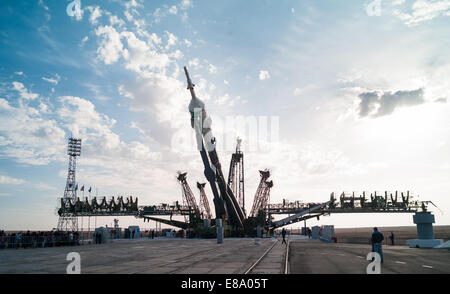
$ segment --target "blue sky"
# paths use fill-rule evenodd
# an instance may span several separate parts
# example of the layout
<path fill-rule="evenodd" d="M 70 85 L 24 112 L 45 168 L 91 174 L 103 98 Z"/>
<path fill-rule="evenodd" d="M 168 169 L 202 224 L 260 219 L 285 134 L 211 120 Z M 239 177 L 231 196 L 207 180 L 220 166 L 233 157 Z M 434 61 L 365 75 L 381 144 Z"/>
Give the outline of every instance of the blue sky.
<path fill-rule="evenodd" d="M 81 0 L 81 15 L 69 16 L 65 9 L 71 1 L 1 1 L 0 92 L 0 222 L 5 229 L 47 229 L 56 226 L 55 205 L 64 190 L 67 164 L 66 149 L 67 139 L 70 134 L 83 138 L 82 155 L 79 159 L 77 179 L 80 185 L 95 187 L 101 196 L 130 195 L 138 196 L 141 204 L 169 203 L 181 199 L 181 191 L 175 179 L 177 169 L 188 171 L 188 179 L 196 196 L 195 181 L 203 179 L 201 162 L 197 151 L 184 141 L 180 145 L 176 138 L 192 139 L 187 108 L 189 97 L 182 68 L 188 66 L 198 94 L 205 102 L 213 121 L 213 130 L 220 143 L 218 151 L 226 172 L 236 136 L 243 136 L 246 168 L 246 206 L 251 207 L 258 180 L 258 169 L 271 168 L 274 185 L 271 196 L 272 203 L 284 200 L 327 201 L 331 192 L 358 191 L 411 190 L 423 200 L 433 200 L 445 214 L 436 213 L 437 224 L 450 224 L 450 202 L 447 196 L 450 191 L 450 118 L 449 113 L 450 77 L 450 4 L 448 0 L 316 1 L 216 1 L 184 0 L 171 1 Z M 411 215 L 329 216 L 319 223 L 339 226 L 412 225 Z M 258 132 L 266 121 L 278 121 L 277 135 L 273 138 L 260 135 L 253 142 L 250 134 L 226 119 L 238 117 L 257 122 Z M 373 3 L 380 3 L 376 16 L 366 8 Z M 123 219 L 125 223 L 141 223 L 137 220 Z"/>

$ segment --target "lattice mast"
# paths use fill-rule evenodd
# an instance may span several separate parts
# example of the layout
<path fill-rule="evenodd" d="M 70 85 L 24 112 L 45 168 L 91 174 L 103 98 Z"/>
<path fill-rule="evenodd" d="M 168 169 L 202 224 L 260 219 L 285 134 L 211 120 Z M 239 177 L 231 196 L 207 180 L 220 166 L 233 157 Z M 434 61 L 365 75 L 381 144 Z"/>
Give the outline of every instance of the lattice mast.
<path fill-rule="evenodd" d="M 200 205 L 201 215 L 202 215 L 204 219 L 212 219 L 212 216 L 209 204 L 205 191 L 205 187 L 206 183 L 201 183 L 197 182 L 197 188 L 199 189 L 200 193 Z"/>
<path fill-rule="evenodd" d="M 70 137 L 68 140 L 68 149 L 67 153 L 69 156 L 69 160 L 68 173 L 64 195 L 61 201 L 64 206 L 69 208 L 70 204 L 74 205 L 77 199 L 77 194 L 76 173 L 76 158 L 81 155 L 81 139 Z M 75 215 L 65 214 L 59 217 L 57 228 L 58 231 L 71 231 L 73 232 L 78 231 L 78 219 Z"/>
<path fill-rule="evenodd" d="M 188 183 L 187 182 L 186 175 L 187 177 L 187 172 L 184 173 L 178 172 L 177 180 L 178 180 L 181 186 L 182 190 L 183 198 L 186 202 L 187 205 L 193 210 L 194 214 L 200 215 L 200 211 L 195 199 L 195 197 Z"/>
<path fill-rule="evenodd" d="M 258 215 L 259 211 L 264 210 L 266 209 L 269 201 L 270 194 L 270 190 L 273 186 L 273 182 L 271 181 L 267 181 L 270 176 L 270 171 L 266 169 L 266 170 L 262 171 L 258 171 L 260 172 L 261 179 L 256 192 L 251 212 L 250 211 L 250 216 L 255 217 Z"/>
<path fill-rule="evenodd" d="M 240 206 L 245 213 L 245 205 L 244 172 L 244 158 L 242 150 L 241 152 L 241 147 L 242 139 L 237 138 L 236 150 L 231 159 L 230 166 L 228 181 L 228 184 L 237 199 Z"/>

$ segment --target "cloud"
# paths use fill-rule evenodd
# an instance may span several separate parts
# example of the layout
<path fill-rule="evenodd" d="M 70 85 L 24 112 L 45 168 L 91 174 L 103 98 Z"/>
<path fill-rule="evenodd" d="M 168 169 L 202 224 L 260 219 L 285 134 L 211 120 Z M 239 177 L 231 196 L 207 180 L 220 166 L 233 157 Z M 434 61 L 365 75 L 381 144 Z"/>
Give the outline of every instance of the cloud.
<path fill-rule="evenodd" d="M 118 25 L 118 27 L 121 27 L 125 25 L 125 22 L 121 19 L 115 15 L 111 15 L 109 18 L 110 24 L 111 26 Z"/>
<path fill-rule="evenodd" d="M 259 73 L 259 79 L 261 80 L 265 80 L 270 78 L 270 75 L 268 71 L 261 70 Z"/>
<path fill-rule="evenodd" d="M 209 64 L 208 69 L 209 73 L 212 74 L 217 73 L 217 67 L 213 66 L 215 65 Z"/>
<path fill-rule="evenodd" d="M 176 6 L 174 5 L 170 7 L 168 11 L 170 14 L 176 15 L 178 10 Z"/>
<path fill-rule="evenodd" d="M 33 100 L 39 97 L 39 96 L 40 95 L 33 93 L 26 88 L 25 87 L 22 83 L 18 82 L 13 82 L 13 88 L 17 91 L 19 92 L 21 98 L 28 100 Z"/>
<path fill-rule="evenodd" d="M 182 0 L 180 4 L 180 9 L 185 10 L 189 9 L 189 8 L 193 7 L 192 1 L 190 0 Z"/>
<path fill-rule="evenodd" d="M 184 43 L 185 43 L 187 47 L 191 47 L 192 46 L 192 42 L 186 39 L 184 39 Z"/>
<path fill-rule="evenodd" d="M 35 187 L 37 190 L 46 191 L 53 191 L 58 190 L 55 187 L 42 182 L 41 182 L 37 184 L 36 183 Z"/>
<path fill-rule="evenodd" d="M 46 105 L 37 109 L 29 106 L 24 103 L 20 103 L 16 108 L 7 101 L 0 98 L 0 133 L 4 139 L 0 140 L 2 146 L 0 153 L 5 156 L 15 159 L 17 162 L 35 165 L 43 165 L 55 160 L 60 160 L 63 153 L 65 132 L 58 126 L 56 121 L 52 119 L 46 119 L 42 110 L 48 112 Z"/>
<path fill-rule="evenodd" d="M 450 16 L 450 1 L 446 0 L 433 1 L 421 0 L 417 0 L 413 5 L 411 14 L 401 12 L 399 9 L 395 9 L 392 13 L 396 16 L 401 20 L 408 26 L 415 26 L 422 22 L 426 21 L 431 20 L 441 15 Z"/>
<path fill-rule="evenodd" d="M 85 46 L 84 45 L 88 40 L 89 39 L 88 36 L 85 36 L 81 41 L 79 45 L 81 47 Z"/>
<path fill-rule="evenodd" d="M 178 38 L 173 34 L 167 31 L 164 32 L 167 34 L 168 39 L 167 44 L 165 48 L 167 50 L 172 46 L 176 45 L 176 44 L 178 40 Z"/>
<path fill-rule="evenodd" d="M 111 26 L 102 26 L 97 28 L 95 32 L 97 36 L 101 37 L 100 45 L 97 50 L 98 58 L 106 64 L 112 64 L 116 62 L 120 57 L 124 48 L 121 39 L 121 35 L 117 32 L 115 28 Z"/>
<path fill-rule="evenodd" d="M 9 176 L 0 175 L 0 184 L 1 184 L 19 185 L 25 183 L 25 180 L 16 178 L 8 177 Z"/>
<path fill-rule="evenodd" d="M 56 73 L 56 78 L 50 78 L 42 77 L 42 81 L 43 80 L 56 85 L 58 84 L 60 80 L 60 76 L 57 74 Z"/>
<path fill-rule="evenodd" d="M 381 94 L 375 91 L 373 92 L 365 92 L 358 95 L 360 100 L 359 107 L 359 116 L 362 117 L 378 117 L 391 114 L 396 109 L 401 107 L 412 106 L 421 104 L 425 102 L 423 98 L 424 92 L 422 88 L 416 89 L 418 90 L 407 91 L 385 92 Z"/>
<path fill-rule="evenodd" d="M 446 103 L 447 102 L 447 98 L 443 97 L 441 98 L 439 98 L 434 101 L 434 102 L 441 103 Z"/>

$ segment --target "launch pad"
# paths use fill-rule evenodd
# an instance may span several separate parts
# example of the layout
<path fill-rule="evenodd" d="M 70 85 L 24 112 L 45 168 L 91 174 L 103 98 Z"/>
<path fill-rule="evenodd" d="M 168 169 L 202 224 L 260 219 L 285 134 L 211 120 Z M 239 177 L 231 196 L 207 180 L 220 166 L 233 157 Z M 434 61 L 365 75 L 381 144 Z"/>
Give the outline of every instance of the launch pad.
<path fill-rule="evenodd" d="M 58 226 L 61 230 L 76 230 L 76 217 L 93 216 L 133 216 L 148 221 L 152 220 L 187 230 L 209 229 L 213 233 L 217 220 L 224 225 L 226 236 L 255 236 L 257 227 L 264 228 L 270 232 L 281 227 L 309 219 L 337 213 L 410 213 L 415 214 L 428 213 L 428 205 L 433 203 L 429 201 L 420 201 L 414 198 L 410 192 L 372 192 L 331 194 L 328 201 L 312 203 L 305 203 L 301 201 L 290 202 L 285 200 L 278 204 L 270 204 L 270 192 L 274 184 L 269 170 L 260 170 L 260 181 L 255 194 L 252 207 L 248 215 L 245 208 L 244 182 L 244 154 L 241 149 L 241 139 L 237 139 L 236 151 L 232 154 L 227 181 L 225 178 L 216 148 L 217 141 L 212 132 L 212 121 L 206 110 L 205 103 L 197 97 L 189 74 L 186 67 L 187 88 L 191 95 L 189 110 L 192 127 L 195 133 L 198 149 L 204 168 L 204 176 L 208 183 L 196 182 L 200 193 L 200 199 L 198 203 L 188 183 L 186 172 L 178 172 L 177 178 L 182 188 L 182 203 L 138 206 L 138 199 L 131 196 L 114 198 L 88 199 L 81 200 L 76 196 L 75 179 L 75 158 L 80 155 L 81 139 L 69 138 L 69 174 L 66 186 L 66 191 L 58 211 L 60 219 L 70 219 L 74 225 L 70 228 Z M 207 183 L 213 195 L 214 209 L 210 208 L 206 192 Z M 426 228 L 430 232 L 430 223 L 426 224 L 420 223 L 420 229 Z M 185 221 L 173 220 L 174 215 L 185 217 Z M 281 219 L 275 220 L 276 215 L 285 215 Z M 74 152 L 73 142 L 77 143 L 75 153 Z M 168 215 L 170 219 L 159 218 Z M 213 218 L 212 209 L 215 213 L 215 218 Z"/>

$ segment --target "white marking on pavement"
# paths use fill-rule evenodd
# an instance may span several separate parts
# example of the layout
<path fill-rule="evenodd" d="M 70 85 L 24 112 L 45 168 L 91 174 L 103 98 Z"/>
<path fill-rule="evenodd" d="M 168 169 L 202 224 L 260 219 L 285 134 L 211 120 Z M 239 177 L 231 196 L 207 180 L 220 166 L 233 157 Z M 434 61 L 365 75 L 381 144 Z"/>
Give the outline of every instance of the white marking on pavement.
<path fill-rule="evenodd" d="M 356 257 L 364 259 L 364 257 L 362 256 L 358 256 Z"/>
<path fill-rule="evenodd" d="M 423 265 L 422 266 L 422 267 L 429 268 L 433 268 L 433 266 Z"/>
<path fill-rule="evenodd" d="M 398 261 L 394 262 L 400 264 L 406 264 L 406 262 Z"/>

